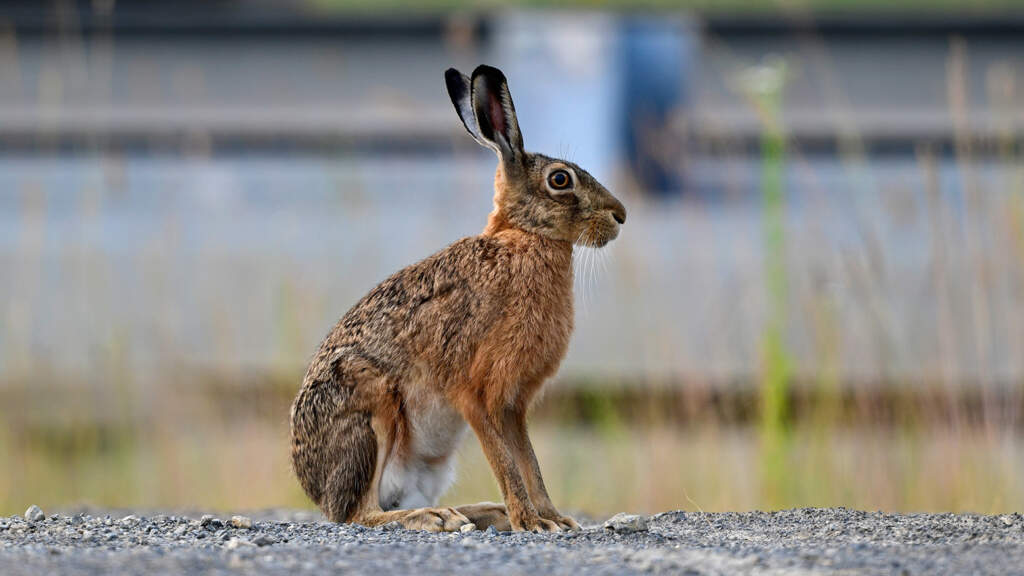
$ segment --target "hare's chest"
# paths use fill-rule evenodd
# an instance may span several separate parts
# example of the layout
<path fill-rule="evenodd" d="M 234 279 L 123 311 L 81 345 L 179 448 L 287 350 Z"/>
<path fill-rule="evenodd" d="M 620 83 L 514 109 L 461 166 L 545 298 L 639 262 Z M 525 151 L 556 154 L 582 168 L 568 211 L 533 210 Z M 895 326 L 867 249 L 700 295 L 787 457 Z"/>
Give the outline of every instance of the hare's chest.
<path fill-rule="evenodd" d="M 546 378 L 556 371 L 568 348 L 573 328 L 574 314 L 571 281 L 565 282 L 560 278 L 545 278 L 543 282 L 525 286 L 517 301 L 517 308 L 509 317 L 510 353 L 517 361 L 527 379 Z"/>

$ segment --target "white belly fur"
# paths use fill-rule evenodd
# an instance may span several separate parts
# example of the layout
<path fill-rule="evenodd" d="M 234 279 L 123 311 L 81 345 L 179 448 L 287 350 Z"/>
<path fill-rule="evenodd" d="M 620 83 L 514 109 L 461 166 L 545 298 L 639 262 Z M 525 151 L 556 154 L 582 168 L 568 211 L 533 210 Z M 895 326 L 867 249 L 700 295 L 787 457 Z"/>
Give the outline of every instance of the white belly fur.
<path fill-rule="evenodd" d="M 403 459 L 393 454 L 385 465 L 379 485 L 379 501 L 383 510 L 419 508 L 436 506 L 439 499 L 455 480 L 455 460 L 454 453 L 467 428 L 465 421 L 441 396 L 423 387 L 417 387 L 417 394 L 406 398 L 407 416 L 410 427 L 410 453 Z"/>

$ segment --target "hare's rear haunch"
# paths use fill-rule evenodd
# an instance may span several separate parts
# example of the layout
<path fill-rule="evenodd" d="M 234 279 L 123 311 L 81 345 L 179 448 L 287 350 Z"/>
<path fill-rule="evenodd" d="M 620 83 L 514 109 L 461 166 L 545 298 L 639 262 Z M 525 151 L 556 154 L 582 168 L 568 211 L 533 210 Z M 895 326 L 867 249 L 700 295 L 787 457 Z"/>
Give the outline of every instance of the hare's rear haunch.
<path fill-rule="evenodd" d="M 555 531 L 578 528 L 577 522 L 557 512 L 548 495 L 526 429 L 526 412 L 535 393 L 557 369 L 565 353 L 573 327 L 572 245 L 602 246 L 614 239 L 626 217 L 624 206 L 587 172 L 570 162 L 526 152 L 505 76 L 495 68 L 480 65 L 470 78 L 451 68 L 444 74 L 449 95 L 468 132 L 480 143 L 499 155 L 494 187 L 494 209 L 482 234 L 462 240 L 388 278 L 349 310 L 326 338 L 311 363 L 291 410 L 291 450 L 294 469 L 304 490 L 332 521 L 379 525 L 395 520 L 407 528 L 449 532 L 472 522 L 479 528 Z M 503 493 L 505 505 L 485 503 L 455 508 L 436 508 L 437 501 L 453 480 L 453 454 L 468 423 L 477 435 Z"/>

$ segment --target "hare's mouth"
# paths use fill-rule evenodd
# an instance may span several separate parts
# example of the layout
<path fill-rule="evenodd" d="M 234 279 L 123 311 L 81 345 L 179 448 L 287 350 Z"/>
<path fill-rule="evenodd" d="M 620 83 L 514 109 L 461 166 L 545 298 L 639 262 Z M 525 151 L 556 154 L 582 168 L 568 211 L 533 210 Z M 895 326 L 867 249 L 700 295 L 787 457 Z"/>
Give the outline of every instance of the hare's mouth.
<path fill-rule="evenodd" d="M 613 240 L 617 238 L 619 232 L 618 225 L 609 231 L 599 239 L 596 243 L 596 247 L 603 247 L 609 243 Z"/>
<path fill-rule="evenodd" d="M 617 237 L 619 233 L 619 225 L 602 221 L 603 222 L 593 223 L 586 227 L 574 244 L 585 247 L 600 248 L 605 246 Z"/>

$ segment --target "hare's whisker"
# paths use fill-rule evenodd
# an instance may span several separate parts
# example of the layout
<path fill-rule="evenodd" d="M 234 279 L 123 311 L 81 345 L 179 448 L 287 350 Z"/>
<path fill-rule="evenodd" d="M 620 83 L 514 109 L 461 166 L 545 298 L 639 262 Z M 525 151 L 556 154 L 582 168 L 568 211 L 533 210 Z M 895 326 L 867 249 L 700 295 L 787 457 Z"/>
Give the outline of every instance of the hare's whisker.
<path fill-rule="evenodd" d="M 589 228 L 587 231 L 588 257 L 586 275 L 586 279 L 588 286 L 589 297 L 593 298 L 596 285 L 594 281 L 595 263 L 596 258 L 595 251 L 592 244 L 591 232 Z"/>
<path fill-rule="evenodd" d="M 586 230 L 582 230 L 574 242 L 575 249 L 573 255 L 573 261 L 574 283 L 576 287 L 576 292 L 579 293 L 581 305 L 585 308 L 586 300 L 586 287 L 584 274 L 586 258 L 586 249 L 582 241 Z"/>
<path fill-rule="evenodd" d="M 594 271 L 595 257 L 593 245 L 592 231 L 589 227 L 586 232 L 585 239 L 587 246 L 587 256 L 585 274 L 585 281 L 587 286 L 586 293 L 587 291 L 588 305 L 593 303 L 595 289 L 594 278 Z"/>
<path fill-rule="evenodd" d="M 600 249 L 598 256 L 600 266 L 602 275 L 607 276 L 608 274 L 608 269 L 609 253 L 607 247 Z"/>

